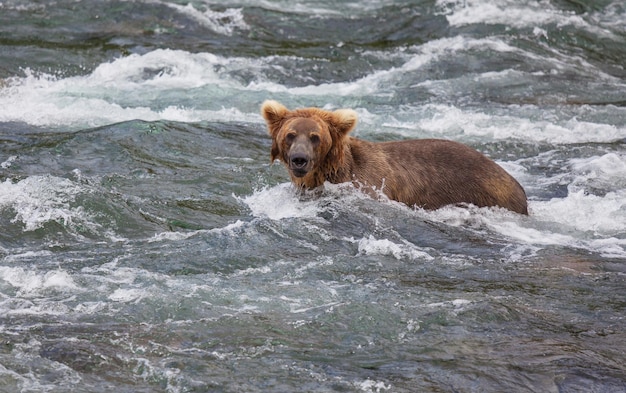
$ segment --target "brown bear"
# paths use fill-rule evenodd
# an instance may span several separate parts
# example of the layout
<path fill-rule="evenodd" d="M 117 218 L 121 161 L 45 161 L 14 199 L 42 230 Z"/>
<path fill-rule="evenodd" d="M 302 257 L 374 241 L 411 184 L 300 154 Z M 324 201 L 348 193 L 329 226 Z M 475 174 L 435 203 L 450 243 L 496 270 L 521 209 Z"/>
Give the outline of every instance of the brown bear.
<path fill-rule="evenodd" d="M 350 182 L 372 195 L 382 192 L 389 198 L 413 206 L 426 209 L 435 209 L 452 204 L 472 204 L 480 207 L 499 206 L 521 214 L 528 214 L 526 194 L 520 184 L 501 167 L 479 152 L 463 144 L 447 140 L 429 139 L 385 142 L 375 143 L 348 136 L 349 132 L 356 126 L 357 112 L 347 109 L 328 111 L 317 108 L 304 108 L 291 111 L 277 101 L 269 100 L 263 103 L 261 111 L 267 123 L 269 133 L 272 139 L 271 160 L 280 159 L 288 169 L 292 182 L 301 189 L 315 189 L 325 182 L 336 183 Z"/>

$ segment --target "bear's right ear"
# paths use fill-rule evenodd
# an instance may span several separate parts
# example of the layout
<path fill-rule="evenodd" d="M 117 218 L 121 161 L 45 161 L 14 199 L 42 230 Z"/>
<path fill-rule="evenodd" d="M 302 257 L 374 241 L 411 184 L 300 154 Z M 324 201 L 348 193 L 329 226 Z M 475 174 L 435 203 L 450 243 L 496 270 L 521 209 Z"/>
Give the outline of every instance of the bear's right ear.
<path fill-rule="evenodd" d="M 276 101 L 272 100 L 266 100 L 261 107 L 261 113 L 267 123 L 268 127 L 268 132 L 273 138 L 277 132 L 280 128 L 282 123 L 289 111 L 285 106 Z"/>

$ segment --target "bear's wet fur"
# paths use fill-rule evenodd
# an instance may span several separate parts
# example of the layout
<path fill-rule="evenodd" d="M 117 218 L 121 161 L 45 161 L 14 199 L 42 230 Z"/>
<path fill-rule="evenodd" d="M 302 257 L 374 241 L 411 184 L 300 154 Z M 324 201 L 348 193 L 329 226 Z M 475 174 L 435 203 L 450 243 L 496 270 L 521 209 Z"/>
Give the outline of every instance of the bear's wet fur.
<path fill-rule="evenodd" d="M 330 111 L 317 108 L 288 109 L 277 101 L 269 100 L 263 103 L 261 112 L 267 123 L 269 133 L 272 139 L 271 160 L 280 159 L 287 168 L 293 183 L 303 189 L 315 189 L 327 181 L 333 183 L 351 182 L 356 186 L 371 194 L 382 191 L 388 198 L 413 206 L 426 209 L 435 209 L 452 204 L 471 204 L 481 207 L 499 206 L 521 214 L 528 214 L 526 194 L 520 184 L 501 167 L 481 153 L 458 142 L 436 139 L 424 139 L 375 143 L 348 136 L 357 124 L 357 113 L 349 108 Z"/>

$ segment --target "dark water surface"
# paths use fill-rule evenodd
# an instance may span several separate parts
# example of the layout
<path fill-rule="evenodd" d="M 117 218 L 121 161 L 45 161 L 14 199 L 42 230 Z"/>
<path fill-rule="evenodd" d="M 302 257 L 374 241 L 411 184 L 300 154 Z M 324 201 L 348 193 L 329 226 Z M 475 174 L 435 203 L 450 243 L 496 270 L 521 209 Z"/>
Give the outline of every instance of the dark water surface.
<path fill-rule="evenodd" d="M 626 392 L 626 7 L 622 1 L 277 1 L 7 1 L 0 1 L 0 392 Z M 294 107 L 354 108 L 360 116 L 355 136 L 378 141 L 431 137 L 459 140 L 487 154 L 519 180 L 529 194 L 529 218 L 501 210 L 451 207 L 429 212 L 367 198 L 348 185 L 328 185 L 320 197 L 296 195 L 282 166 L 269 164 L 269 142 L 258 106 L 268 97 Z"/>

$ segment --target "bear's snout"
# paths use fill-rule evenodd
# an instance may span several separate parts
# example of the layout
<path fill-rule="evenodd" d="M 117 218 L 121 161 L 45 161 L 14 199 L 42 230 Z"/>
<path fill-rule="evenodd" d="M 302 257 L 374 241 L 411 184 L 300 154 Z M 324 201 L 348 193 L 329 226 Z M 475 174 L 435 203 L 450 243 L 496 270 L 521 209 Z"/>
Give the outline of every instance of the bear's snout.
<path fill-rule="evenodd" d="M 294 154 L 290 157 L 291 165 L 295 168 L 301 169 L 305 167 L 308 163 L 309 160 L 307 156 L 303 153 L 297 153 L 295 154 Z"/>
<path fill-rule="evenodd" d="M 289 168 L 293 174 L 297 177 L 302 177 L 306 175 L 309 171 L 308 166 L 310 159 L 306 153 L 301 152 L 297 152 L 289 155 Z"/>

